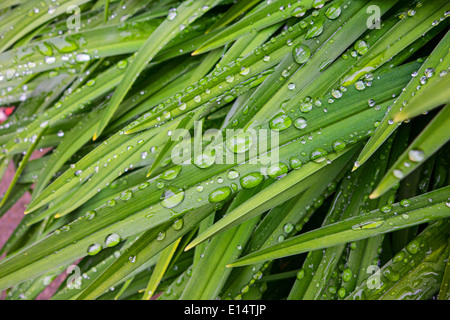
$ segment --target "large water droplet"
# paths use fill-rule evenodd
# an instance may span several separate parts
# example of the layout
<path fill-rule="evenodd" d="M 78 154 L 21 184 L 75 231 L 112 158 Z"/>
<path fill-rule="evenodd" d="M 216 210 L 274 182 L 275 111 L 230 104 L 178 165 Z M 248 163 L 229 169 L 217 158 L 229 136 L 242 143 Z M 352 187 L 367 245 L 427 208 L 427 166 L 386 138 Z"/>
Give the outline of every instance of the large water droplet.
<path fill-rule="evenodd" d="M 305 118 L 301 117 L 297 118 L 294 122 L 294 126 L 298 129 L 302 129 L 306 128 L 307 124 L 307 120 Z"/>
<path fill-rule="evenodd" d="M 394 169 L 393 172 L 394 177 L 398 178 L 396 179 L 400 179 L 404 178 L 404 173 L 399 169 Z"/>
<path fill-rule="evenodd" d="M 242 188 L 247 189 L 255 187 L 261 183 L 264 179 L 264 176 L 259 172 L 253 172 L 241 177 L 240 182 Z"/>
<path fill-rule="evenodd" d="M 171 21 L 175 19 L 177 15 L 177 9 L 175 8 L 171 8 L 169 11 L 167 18 L 167 20 L 170 20 Z"/>
<path fill-rule="evenodd" d="M 181 171 L 182 167 L 183 166 L 179 165 L 165 171 L 165 172 L 161 174 L 161 178 L 164 180 L 169 181 L 175 179 Z"/>
<path fill-rule="evenodd" d="M 231 193 L 232 191 L 230 187 L 226 186 L 225 187 L 221 187 L 216 189 L 209 194 L 209 201 L 212 203 L 214 203 L 222 201 L 227 199 Z"/>
<path fill-rule="evenodd" d="M 227 178 L 231 180 L 235 179 L 239 177 L 239 175 L 238 171 L 234 170 L 232 170 L 228 172 L 227 177 Z"/>
<path fill-rule="evenodd" d="M 293 56 L 294 59 L 297 63 L 302 64 L 306 63 L 310 58 L 311 54 L 311 51 L 309 47 L 305 45 L 301 44 L 298 44 L 298 45 L 294 47 L 292 52 Z"/>
<path fill-rule="evenodd" d="M 333 20 L 339 17 L 342 11 L 340 6 L 338 5 L 340 4 L 335 4 L 331 6 L 326 10 L 325 14 L 329 19 Z"/>
<path fill-rule="evenodd" d="M 326 158 L 326 156 L 328 153 L 325 149 L 321 148 L 316 148 L 311 152 L 310 157 L 311 160 L 316 162 L 318 163 L 323 162 Z"/>
<path fill-rule="evenodd" d="M 126 191 L 125 191 L 121 194 L 120 198 L 125 201 L 129 200 L 132 196 L 133 195 L 132 191 L 128 190 Z"/>
<path fill-rule="evenodd" d="M 105 244 L 107 247 L 111 247 L 115 246 L 120 243 L 121 239 L 120 236 L 114 233 L 114 234 L 109 235 L 105 240 Z"/>
<path fill-rule="evenodd" d="M 287 129 L 291 126 L 292 122 L 291 118 L 287 115 L 281 112 L 274 117 L 270 120 L 269 125 L 270 129 L 277 131 L 282 131 Z"/>
<path fill-rule="evenodd" d="M 424 160 L 425 156 L 423 151 L 421 150 L 413 149 L 409 151 L 408 154 L 409 159 L 414 162 L 420 162 Z"/>
<path fill-rule="evenodd" d="M 102 249 L 102 246 L 98 244 L 94 244 L 90 246 L 89 245 L 88 252 L 86 252 L 90 255 L 95 255 L 99 253 Z"/>
<path fill-rule="evenodd" d="M 172 228 L 177 231 L 181 230 L 184 224 L 184 223 L 183 219 L 179 219 L 177 220 L 172 224 Z"/>
<path fill-rule="evenodd" d="M 288 168 L 284 163 L 280 162 L 281 163 L 277 163 L 270 165 L 267 169 L 267 175 L 272 178 L 276 178 L 280 176 L 284 175 L 288 172 Z"/>
<path fill-rule="evenodd" d="M 362 55 L 368 51 L 368 46 L 366 42 L 362 40 L 359 40 L 355 43 L 354 48 L 358 53 L 358 54 Z"/>
<path fill-rule="evenodd" d="M 289 160 L 290 167 L 293 169 L 297 169 L 301 167 L 302 165 L 302 164 L 301 160 L 296 157 L 291 157 Z"/>
<path fill-rule="evenodd" d="M 163 193 L 161 197 L 161 205 L 166 208 L 172 208 L 178 205 L 183 201 L 185 193 L 182 189 L 178 189 L 174 187 L 168 187 Z"/>

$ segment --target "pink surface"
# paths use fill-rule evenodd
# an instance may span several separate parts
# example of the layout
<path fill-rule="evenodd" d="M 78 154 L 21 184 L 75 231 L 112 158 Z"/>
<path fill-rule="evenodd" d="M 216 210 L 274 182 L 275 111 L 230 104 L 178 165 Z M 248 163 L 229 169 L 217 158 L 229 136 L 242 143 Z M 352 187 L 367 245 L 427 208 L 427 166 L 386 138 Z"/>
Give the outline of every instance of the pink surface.
<path fill-rule="evenodd" d="M 10 208 L 4 216 L 0 218 L 0 247 L 2 247 L 9 237 L 13 232 L 23 217 L 26 206 L 29 202 L 31 197 L 29 193 L 26 193 L 14 206 Z M 3 194 L 7 189 L 10 183 L 14 176 L 15 172 L 14 168 L 11 163 L 1 181 L 0 186 L 0 194 Z M 37 298 L 41 300 L 49 299 L 62 281 L 64 277 L 59 277 Z M 43 154 L 42 152 L 38 152 L 33 158 L 35 158 Z M 5 294 L 1 294 L 0 296 L 2 300 Z"/>

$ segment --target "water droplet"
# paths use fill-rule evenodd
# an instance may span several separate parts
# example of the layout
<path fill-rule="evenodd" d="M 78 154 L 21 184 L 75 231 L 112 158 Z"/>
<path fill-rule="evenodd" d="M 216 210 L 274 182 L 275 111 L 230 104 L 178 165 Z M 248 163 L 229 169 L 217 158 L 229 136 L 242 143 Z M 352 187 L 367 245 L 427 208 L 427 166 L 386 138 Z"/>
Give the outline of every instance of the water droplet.
<path fill-rule="evenodd" d="M 120 197 L 120 199 L 125 201 L 129 200 L 132 196 L 133 195 L 132 191 L 128 190 L 124 192 L 123 192 Z"/>
<path fill-rule="evenodd" d="M 332 143 L 334 144 L 332 146 L 334 151 L 337 151 L 342 150 L 346 147 L 346 143 L 342 141 L 338 140 Z"/>
<path fill-rule="evenodd" d="M 181 230 L 184 224 L 184 223 L 183 219 L 179 219 L 177 220 L 172 224 L 172 228 L 177 231 Z"/>
<path fill-rule="evenodd" d="M 111 207 L 115 206 L 116 202 L 113 198 L 111 201 L 110 199 L 107 203 L 107 206 Z"/>
<path fill-rule="evenodd" d="M 400 278 L 400 277 L 399 273 L 395 272 L 392 268 L 393 267 L 389 266 L 383 271 L 383 275 L 390 281 L 395 282 L 399 280 Z"/>
<path fill-rule="evenodd" d="M 294 126 L 298 129 L 302 129 L 306 128 L 307 124 L 307 120 L 305 118 L 301 117 L 297 118 L 294 122 Z"/>
<path fill-rule="evenodd" d="M 358 53 L 358 54 L 362 55 L 368 51 L 368 46 L 366 42 L 362 40 L 359 40 L 355 43 L 354 48 Z"/>
<path fill-rule="evenodd" d="M 434 77 L 433 76 L 435 72 L 435 69 L 431 68 L 427 68 L 425 71 L 425 76 L 428 78 Z"/>
<path fill-rule="evenodd" d="M 177 9 L 175 8 L 171 8 L 169 11 L 167 18 L 167 20 L 171 21 L 175 19 L 177 15 Z"/>
<path fill-rule="evenodd" d="M 159 232 L 159 233 L 156 239 L 157 241 L 161 241 L 164 240 L 166 235 L 165 232 Z"/>
<path fill-rule="evenodd" d="M 85 218 L 89 220 L 92 220 L 95 216 L 96 213 L 93 211 L 87 211 L 85 215 Z"/>
<path fill-rule="evenodd" d="M 210 193 L 209 196 L 209 202 L 214 203 L 222 201 L 227 199 L 230 195 L 232 191 L 230 187 L 226 186 L 224 187 L 218 188 Z"/>
<path fill-rule="evenodd" d="M 291 157 L 289 160 L 290 167 L 293 169 L 298 169 L 302 166 L 302 162 L 296 157 Z"/>
<path fill-rule="evenodd" d="M 128 63 L 127 60 L 121 60 L 117 63 L 117 67 L 120 69 L 122 69 L 126 68 Z"/>
<path fill-rule="evenodd" d="M 407 199 L 404 199 L 400 201 L 400 205 L 403 207 L 408 207 L 411 203 L 411 201 Z"/>
<path fill-rule="evenodd" d="M 264 179 L 264 176 L 259 172 L 253 172 L 241 177 L 240 182 L 242 188 L 247 189 L 255 187 L 261 183 Z"/>
<path fill-rule="evenodd" d="M 409 159 L 413 162 L 420 162 L 424 160 L 425 156 L 424 157 L 424 152 L 421 150 L 413 149 L 409 151 L 408 154 Z"/>
<path fill-rule="evenodd" d="M 169 181 L 175 179 L 181 171 L 182 167 L 183 166 L 179 165 L 165 171 L 165 172 L 161 174 L 161 178 L 164 180 Z"/>
<path fill-rule="evenodd" d="M 338 5 L 340 4 L 335 4 L 331 6 L 326 10 L 325 14 L 329 19 L 333 20 L 339 17 L 342 11 L 340 6 Z"/>
<path fill-rule="evenodd" d="M 54 57 L 46 57 L 44 60 L 45 63 L 48 64 L 52 64 L 56 62 L 56 58 Z"/>
<path fill-rule="evenodd" d="M 310 48 L 308 46 L 301 44 L 298 45 L 294 47 L 292 52 L 294 60 L 299 64 L 303 64 L 307 62 L 310 58 L 311 54 Z"/>
<path fill-rule="evenodd" d="M 97 254 L 102 250 L 102 246 L 98 244 L 94 244 L 92 245 L 88 248 L 88 252 L 87 253 L 92 256 Z"/>
<path fill-rule="evenodd" d="M 404 178 L 404 174 L 401 170 L 397 169 L 394 169 L 393 172 L 394 177 L 398 178 L 396 179 L 400 179 Z"/>
<path fill-rule="evenodd" d="M 240 73 L 241 75 L 245 75 L 249 74 L 250 70 L 250 68 L 242 67 Z"/>
<path fill-rule="evenodd" d="M 342 96 L 342 92 L 340 90 L 334 89 L 331 92 L 332 96 L 337 99 L 341 98 Z"/>
<path fill-rule="evenodd" d="M 107 247 L 111 247 L 115 246 L 120 243 L 121 239 L 120 236 L 114 233 L 110 235 L 105 239 L 105 244 Z"/>
<path fill-rule="evenodd" d="M 311 152 L 310 157 L 311 160 L 316 162 L 318 163 L 323 162 L 326 158 L 326 156 L 328 153 L 325 149 L 321 148 L 316 148 Z"/>
<path fill-rule="evenodd" d="M 304 16 L 306 12 L 306 8 L 300 6 L 298 7 L 297 7 L 292 11 L 291 16 L 297 17 L 298 18 Z"/>
<path fill-rule="evenodd" d="M 183 201 L 185 193 L 182 189 L 178 189 L 174 187 L 168 187 L 163 193 L 161 196 L 161 205 L 166 208 L 172 208 L 178 205 Z"/>
<path fill-rule="evenodd" d="M 294 228 L 293 224 L 289 223 L 286 223 L 283 228 L 283 231 L 288 234 L 292 232 Z"/>
<path fill-rule="evenodd" d="M 285 175 L 288 171 L 288 167 L 283 163 L 281 162 L 270 165 L 267 169 L 267 175 L 272 178 L 276 178 L 280 176 Z"/>
<path fill-rule="evenodd" d="M 277 131 L 282 131 L 287 129 L 291 126 L 292 122 L 291 118 L 287 115 L 281 112 L 274 117 L 270 120 L 269 125 L 270 129 Z"/>
<path fill-rule="evenodd" d="M 364 90 L 366 87 L 364 82 L 360 80 L 359 80 L 357 81 L 356 81 L 354 85 L 357 90 L 360 91 Z"/>
<path fill-rule="evenodd" d="M 420 243 L 419 240 L 415 239 L 414 238 L 406 247 L 406 249 L 409 253 L 414 255 L 415 254 L 419 251 L 420 247 Z"/>
<path fill-rule="evenodd" d="M 345 282 L 347 282 L 351 280 L 353 276 L 353 274 L 350 268 L 347 268 L 343 271 L 342 276 L 342 280 Z"/>
<path fill-rule="evenodd" d="M 239 173 L 235 170 L 232 170 L 228 172 L 227 177 L 227 178 L 231 180 L 235 179 L 239 177 Z"/>
<path fill-rule="evenodd" d="M 297 274 L 297 279 L 300 280 L 304 278 L 305 274 L 305 270 L 303 268 L 299 270 Z"/>
<path fill-rule="evenodd" d="M 323 21 L 318 21 L 320 22 L 315 22 L 308 30 L 306 34 L 305 39 L 308 39 L 319 36 L 323 31 Z"/>
<path fill-rule="evenodd" d="M 301 102 L 300 103 L 299 110 L 304 113 L 306 113 L 312 110 L 313 106 L 312 102 L 310 100 L 306 100 Z"/>
<path fill-rule="evenodd" d="M 85 53 L 76 55 L 76 61 L 79 62 L 86 62 L 91 60 L 91 57 L 87 54 L 83 54 Z"/>

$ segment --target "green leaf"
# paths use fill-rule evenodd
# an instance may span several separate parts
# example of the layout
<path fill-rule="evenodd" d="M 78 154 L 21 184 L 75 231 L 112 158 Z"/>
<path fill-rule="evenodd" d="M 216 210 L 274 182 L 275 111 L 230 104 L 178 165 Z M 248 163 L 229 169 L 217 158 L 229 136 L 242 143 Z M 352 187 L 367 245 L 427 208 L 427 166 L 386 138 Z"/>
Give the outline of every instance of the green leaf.
<path fill-rule="evenodd" d="M 48 126 L 44 126 L 38 135 L 30 148 L 24 156 L 20 163 L 12 180 L 0 203 L 0 207 L 2 207 L 6 202 L 9 196 L 13 190 L 28 161 L 37 146 L 45 131 L 47 127 Z"/>
<path fill-rule="evenodd" d="M 409 200 L 410 205 L 405 206 L 398 203 L 394 204 L 388 213 L 385 213 L 386 209 L 380 209 L 317 229 L 270 247 L 251 254 L 236 261 L 231 266 L 241 266 L 271 259 L 283 257 L 301 253 L 310 250 L 325 248 L 343 243 L 364 239 L 389 232 L 423 223 L 448 217 L 450 213 L 449 207 L 446 204 L 449 187 L 445 187 L 420 196 L 415 197 Z"/>
<path fill-rule="evenodd" d="M 287 0 L 279 0 L 263 5 L 265 6 L 260 5 L 242 19 L 222 31 L 211 39 L 200 48 L 195 51 L 194 54 L 198 54 L 206 52 L 221 46 L 242 36 L 253 31 L 254 32 L 272 25 L 296 15 L 300 16 L 304 15 L 306 11 L 312 8 L 314 1 L 310 0 L 292 3 Z M 323 6 L 322 1 L 321 4 Z"/>
<path fill-rule="evenodd" d="M 385 175 L 377 187 L 370 196 L 372 199 L 377 198 L 395 185 L 414 170 L 446 143 L 450 140 L 450 136 L 448 128 L 450 124 L 450 106 L 446 105 L 435 117 L 413 142 L 409 146 L 402 154 Z"/>
<path fill-rule="evenodd" d="M 322 164 L 311 162 L 303 166 L 302 170 L 292 172 L 282 179 L 273 183 L 269 186 L 231 212 L 199 236 L 186 247 L 186 251 L 200 243 L 210 238 L 223 229 L 228 229 L 240 222 L 244 221 L 264 212 L 268 208 L 263 205 L 270 202 L 270 206 L 275 206 L 280 203 L 274 203 L 270 201 L 282 193 L 295 186 L 296 193 L 300 192 L 311 186 L 309 183 L 304 183 L 300 185 L 298 184 L 307 177 L 317 172 L 325 166 L 326 162 Z M 352 154 L 352 152 L 347 152 L 341 160 L 342 153 L 333 154 L 328 157 L 328 161 L 338 160 L 339 165 L 342 161 L 346 161 Z M 312 183 L 312 179 L 307 181 Z M 260 206 L 264 208 L 258 210 Z"/>
<path fill-rule="evenodd" d="M 361 299 L 382 300 L 429 299 L 438 291 L 445 267 L 445 260 L 448 255 L 448 240 L 449 230 L 448 218 L 443 220 L 433 223 L 414 239 L 370 278 L 353 292 L 347 299 L 352 299 L 357 300 Z"/>
<path fill-rule="evenodd" d="M 172 244 L 163 250 L 160 255 L 157 263 L 151 277 L 143 296 L 142 300 L 150 300 L 154 294 L 158 285 L 167 269 L 172 258 L 180 242 L 181 237 Z"/>
<path fill-rule="evenodd" d="M 130 66 L 129 65 L 123 79 L 116 90 L 109 104 L 101 118 L 100 123 L 92 139 L 96 140 L 102 132 L 129 90 L 139 75 L 145 67 L 165 45 L 179 33 L 183 29 L 182 27 L 187 26 L 193 22 L 211 7 L 212 7 L 222 0 L 198 0 L 200 1 L 182 3 L 177 9 L 169 13 L 167 18 L 146 41 L 139 50 Z"/>
<path fill-rule="evenodd" d="M 450 35 L 448 32 L 445 36 L 417 72 L 418 77 L 412 77 L 412 78 L 401 94 L 395 101 L 374 134 L 365 146 L 359 157 L 355 164 L 355 169 L 369 158 L 373 153 L 387 138 L 398 127 L 394 123 L 393 117 L 402 109 L 400 108 L 409 101 L 420 84 L 421 79 L 427 69 L 434 68 L 438 65 L 440 60 L 447 56 L 448 58 L 448 43 Z M 437 11 L 440 16 L 442 11 Z M 437 3 L 432 1 L 430 4 Z"/>

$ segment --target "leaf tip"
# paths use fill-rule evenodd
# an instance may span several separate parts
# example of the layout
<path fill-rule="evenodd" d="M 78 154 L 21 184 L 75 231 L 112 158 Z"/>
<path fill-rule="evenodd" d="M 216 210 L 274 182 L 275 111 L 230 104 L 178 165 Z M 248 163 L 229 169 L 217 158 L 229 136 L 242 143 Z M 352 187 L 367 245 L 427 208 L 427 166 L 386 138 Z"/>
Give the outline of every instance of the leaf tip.
<path fill-rule="evenodd" d="M 378 198 L 380 195 L 379 191 L 378 190 L 377 188 L 375 191 L 374 191 L 369 195 L 369 199 L 373 200 L 374 199 Z"/>
<path fill-rule="evenodd" d="M 198 54 L 204 53 L 199 49 L 196 50 L 191 53 L 192 56 L 200 55 Z"/>

